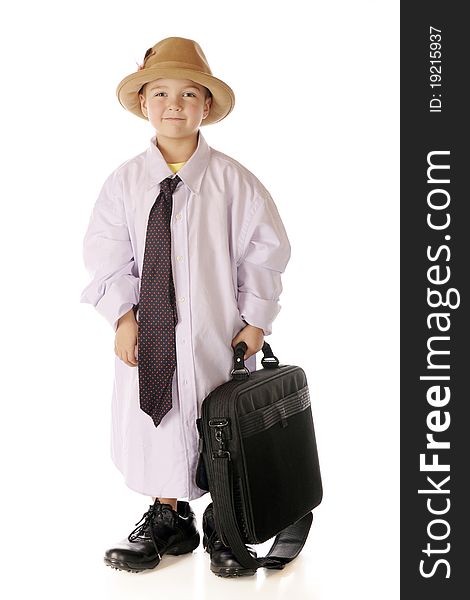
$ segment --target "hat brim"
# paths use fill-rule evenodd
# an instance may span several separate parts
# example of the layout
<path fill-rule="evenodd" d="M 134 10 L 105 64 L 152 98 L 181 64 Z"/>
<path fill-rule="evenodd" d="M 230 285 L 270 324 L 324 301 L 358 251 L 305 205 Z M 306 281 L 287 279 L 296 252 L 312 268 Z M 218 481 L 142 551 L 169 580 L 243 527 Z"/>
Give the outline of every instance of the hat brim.
<path fill-rule="evenodd" d="M 212 99 L 210 111 L 207 117 L 202 121 L 201 125 L 206 125 L 220 121 L 232 111 L 235 101 L 234 93 L 230 87 L 222 81 L 211 75 L 191 69 L 163 67 L 149 67 L 131 74 L 122 80 L 117 87 L 116 94 L 120 103 L 124 108 L 137 116 L 147 120 L 141 109 L 138 93 L 144 84 L 160 78 L 189 79 L 206 87 L 211 91 Z"/>

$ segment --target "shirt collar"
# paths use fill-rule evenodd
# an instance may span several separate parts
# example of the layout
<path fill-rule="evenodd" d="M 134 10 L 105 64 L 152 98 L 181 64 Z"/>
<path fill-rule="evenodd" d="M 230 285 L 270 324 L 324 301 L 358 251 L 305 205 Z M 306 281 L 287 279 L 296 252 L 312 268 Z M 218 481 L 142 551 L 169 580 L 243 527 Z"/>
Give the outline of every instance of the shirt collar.
<path fill-rule="evenodd" d="M 198 144 L 196 150 L 182 168 L 178 170 L 177 174 L 185 184 L 190 188 L 192 192 L 198 194 L 204 174 L 209 162 L 210 153 L 210 149 L 200 130 L 198 132 Z M 159 184 L 164 179 L 175 175 L 168 165 L 160 151 L 156 145 L 156 134 L 151 139 L 146 158 L 147 170 L 148 189 L 149 189 Z"/>

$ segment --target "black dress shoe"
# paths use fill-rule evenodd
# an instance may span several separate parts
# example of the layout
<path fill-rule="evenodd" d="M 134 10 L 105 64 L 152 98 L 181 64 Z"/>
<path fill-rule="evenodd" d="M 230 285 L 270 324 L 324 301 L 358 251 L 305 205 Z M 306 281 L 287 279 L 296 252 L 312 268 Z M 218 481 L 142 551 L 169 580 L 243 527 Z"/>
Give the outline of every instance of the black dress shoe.
<path fill-rule="evenodd" d="M 177 512 L 168 504 L 161 504 L 157 498 L 154 504 L 149 506 L 149 509 L 138 523 L 136 528 L 128 537 L 112 548 L 106 551 L 104 559 L 105 564 L 119 570 L 138 572 L 156 567 L 164 554 L 179 555 L 191 552 L 199 546 L 200 537 L 196 527 L 195 515 L 188 502 L 182 501 L 177 501 Z"/>
<path fill-rule="evenodd" d="M 256 569 L 245 568 L 237 561 L 230 547 L 224 545 L 217 534 L 213 512 L 213 503 L 210 503 L 205 510 L 202 523 L 204 535 L 203 536 L 203 544 L 204 548 L 210 555 L 211 559 L 210 568 L 212 572 L 218 576 L 225 577 L 232 577 L 250 575 L 255 575 Z M 257 556 L 256 552 L 248 547 L 248 551 L 255 557 Z"/>

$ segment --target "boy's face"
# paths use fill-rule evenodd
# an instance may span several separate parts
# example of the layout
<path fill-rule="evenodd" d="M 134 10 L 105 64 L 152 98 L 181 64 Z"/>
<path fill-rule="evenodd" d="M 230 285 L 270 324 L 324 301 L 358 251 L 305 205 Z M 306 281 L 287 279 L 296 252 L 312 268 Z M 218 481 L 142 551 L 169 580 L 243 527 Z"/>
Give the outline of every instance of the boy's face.
<path fill-rule="evenodd" d="M 204 118 L 209 114 L 211 98 L 205 98 L 205 90 L 203 86 L 188 79 L 165 79 L 161 78 L 146 84 L 143 90 L 144 94 L 139 94 L 142 111 L 160 136 L 177 139 L 193 136 L 198 130 Z"/>

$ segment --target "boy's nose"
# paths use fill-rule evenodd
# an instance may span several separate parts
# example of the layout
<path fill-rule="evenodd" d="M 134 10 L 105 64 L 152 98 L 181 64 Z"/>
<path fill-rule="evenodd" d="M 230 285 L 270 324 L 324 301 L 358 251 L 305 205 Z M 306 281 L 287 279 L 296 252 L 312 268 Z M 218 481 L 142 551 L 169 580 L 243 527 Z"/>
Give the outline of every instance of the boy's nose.
<path fill-rule="evenodd" d="M 168 108 L 171 109 L 177 110 L 181 110 L 181 102 L 179 98 L 177 97 L 175 98 L 168 98 Z"/>

